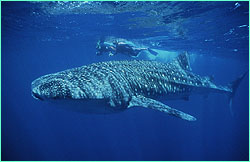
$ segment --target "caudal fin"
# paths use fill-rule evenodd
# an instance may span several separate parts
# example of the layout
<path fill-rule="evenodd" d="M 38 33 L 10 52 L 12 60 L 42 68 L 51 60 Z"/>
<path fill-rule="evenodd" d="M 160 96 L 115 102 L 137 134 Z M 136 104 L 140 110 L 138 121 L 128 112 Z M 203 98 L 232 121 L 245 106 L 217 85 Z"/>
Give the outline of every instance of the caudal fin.
<path fill-rule="evenodd" d="M 239 85 L 243 79 L 248 73 L 248 71 L 246 72 L 239 77 L 235 80 L 229 84 L 229 88 L 230 87 L 232 91 L 229 95 L 229 105 L 231 114 L 233 115 L 232 106 L 232 100 L 235 95 L 236 92 L 239 86 Z"/>

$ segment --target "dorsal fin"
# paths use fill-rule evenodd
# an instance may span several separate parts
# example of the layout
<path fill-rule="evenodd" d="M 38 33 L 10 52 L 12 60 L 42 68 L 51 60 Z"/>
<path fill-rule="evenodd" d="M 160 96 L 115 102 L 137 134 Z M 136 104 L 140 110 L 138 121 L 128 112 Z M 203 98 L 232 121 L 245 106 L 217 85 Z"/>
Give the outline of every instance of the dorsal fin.
<path fill-rule="evenodd" d="M 179 64 L 182 69 L 190 71 L 192 70 L 190 66 L 189 57 L 187 52 L 183 52 L 185 53 L 179 54 L 176 59 L 176 60 Z"/>

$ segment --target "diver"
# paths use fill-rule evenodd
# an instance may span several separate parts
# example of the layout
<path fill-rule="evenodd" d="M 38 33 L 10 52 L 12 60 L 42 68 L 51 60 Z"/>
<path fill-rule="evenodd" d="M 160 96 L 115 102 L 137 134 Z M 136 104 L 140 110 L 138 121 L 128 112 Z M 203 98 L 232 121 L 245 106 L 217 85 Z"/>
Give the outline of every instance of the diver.
<path fill-rule="evenodd" d="M 152 54 L 155 55 L 159 54 L 158 53 L 154 51 L 149 48 L 139 47 L 136 46 L 133 42 L 125 40 L 120 38 L 116 39 L 112 38 L 114 39 L 106 39 L 108 40 L 101 39 L 97 42 L 97 46 L 96 47 L 97 51 L 96 53 L 97 55 L 101 55 L 104 53 L 108 53 L 110 57 L 111 56 L 118 54 L 118 53 L 127 55 L 131 57 L 138 57 L 142 51 L 148 51 Z"/>

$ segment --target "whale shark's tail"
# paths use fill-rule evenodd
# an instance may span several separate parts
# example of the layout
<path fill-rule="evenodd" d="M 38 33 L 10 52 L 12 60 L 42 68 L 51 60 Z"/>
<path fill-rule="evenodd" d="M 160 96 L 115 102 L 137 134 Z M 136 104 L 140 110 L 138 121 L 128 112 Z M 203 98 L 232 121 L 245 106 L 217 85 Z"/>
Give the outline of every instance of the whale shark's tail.
<path fill-rule="evenodd" d="M 230 112 L 233 116 L 232 105 L 232 100 L 235 95 L 236 92 L 239 86 L 239 85 L 243 79 L 248 73 L 248 71 L 247 71 L 235 80 L 229 84 L 229 86 L 232 91 L 229 95 L 229 104 Z"/>

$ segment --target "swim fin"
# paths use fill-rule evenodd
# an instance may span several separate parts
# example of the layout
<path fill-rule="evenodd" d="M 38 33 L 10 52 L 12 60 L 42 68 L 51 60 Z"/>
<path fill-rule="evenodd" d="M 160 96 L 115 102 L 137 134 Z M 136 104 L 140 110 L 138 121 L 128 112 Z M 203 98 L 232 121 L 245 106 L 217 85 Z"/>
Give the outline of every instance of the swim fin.
<path fill-rule="evenodd" d="M 159 54 L 155 51 L 149 48 L 148 49 L 148 50 L 151 54 L 155 56 Z"/>

